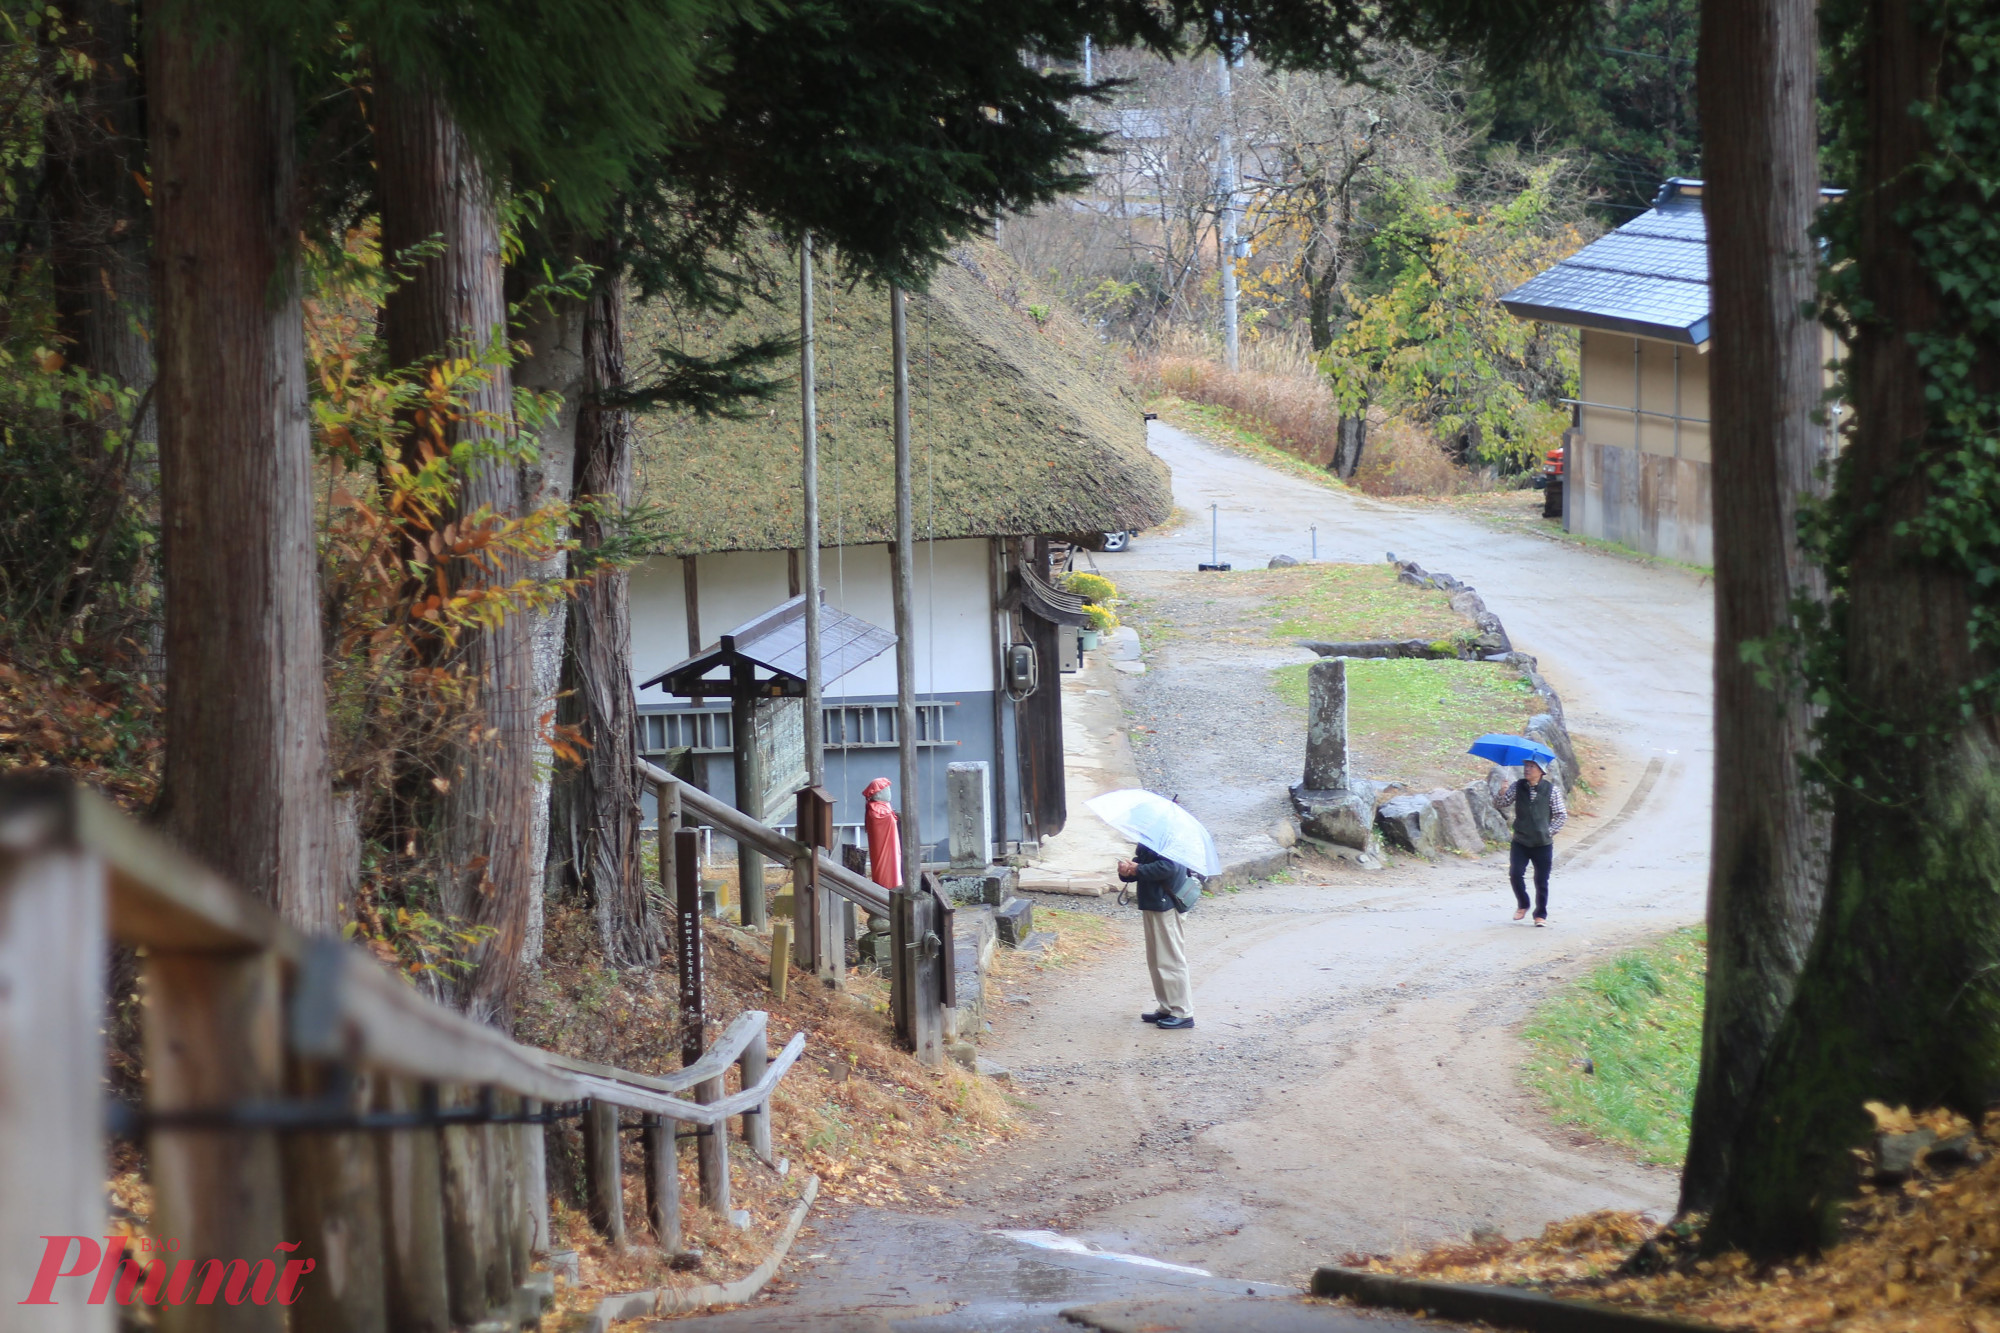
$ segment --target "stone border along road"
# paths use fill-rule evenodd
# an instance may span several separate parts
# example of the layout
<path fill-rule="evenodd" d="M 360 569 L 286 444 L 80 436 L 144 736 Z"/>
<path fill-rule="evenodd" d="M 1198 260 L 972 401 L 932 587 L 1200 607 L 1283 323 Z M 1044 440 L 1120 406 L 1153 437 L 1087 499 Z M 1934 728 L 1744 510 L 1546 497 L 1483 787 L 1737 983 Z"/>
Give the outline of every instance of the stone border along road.
<path fill-rule="evenodd" d="M 1229 1293 L 1229 1278 L 1304 1288 L 1311 1271 L 1349 1251 L 1390 1251 L 1493 1228 L 1515 1237 L 1597 1207 L 1671 1209 L 1676 1178 L 1554 1124 L 1519 1085 L 1516 1029 L 1548 991 L 1622 947 L 1701 919 L 1709 829 L 1711 600 L 1706 584 L 1685 572 L 1491 528 L 1441 506 L 1386 503 L 1312 485 L 1155 422 L 1152 443 L 1174 468 L 1177 505 L 1204 520 L 1211 499 L 1220 505 L 1222 557 L 1243 569 L 1306 551 L 1308 524 L 1318 525 L 1321 559 L 1375 561 L 1388 549 L 1471 582 L 1563 696 L 1571 726 L 1611 755 L 1596 819 L 1574 819 L 1560 839 L 1549 930 L 1513 924 L 1501 855 L 1376 871 L 1334 870 L 1323 883 L 1266 885 L 1210 897 L 1187 919 L 1198 1027 L 1164 1034 L 1136 1021 L 1150 1003 L 1136 913 L 1123 918 L 1122 943 L 1085 964 L 1044 975 L 1024 1004 L 996 1003 L 984 1051 L 1013 1070 L 1037 1132 L 996 1148 L 945 1187 L 960 1207 L 934 1212 L 862 1209 L 815 1219 L 785 1273 L 787 1314 L 869 1308 L 901 1328 L 1056 1329 L 1061 1307 L 1137 1297 Z M 1114 582 L 1207 559 L 1208 523 L 1191 521 L 1177 532 L 1142 534 L 1127 553 L 1094 557 Z M 1089 1255 L 1050 1253 L 993 1233 L 1051 1229 L 1100 1248 L 1208 1270 L 1208 1280 Z M 1276 817 L 1303 755 L 1293 722 L 1263 792 Z M 1172 642 L 1148 650 L 1148 672 L 1120 682 L 1158 688 L 1177 675 Z M 1244 795 L 1202 789 L 1181 795 L 1200 814 Z M 1218 682 L 1188 671 L 1184 689 L 1214 692 Z"/>

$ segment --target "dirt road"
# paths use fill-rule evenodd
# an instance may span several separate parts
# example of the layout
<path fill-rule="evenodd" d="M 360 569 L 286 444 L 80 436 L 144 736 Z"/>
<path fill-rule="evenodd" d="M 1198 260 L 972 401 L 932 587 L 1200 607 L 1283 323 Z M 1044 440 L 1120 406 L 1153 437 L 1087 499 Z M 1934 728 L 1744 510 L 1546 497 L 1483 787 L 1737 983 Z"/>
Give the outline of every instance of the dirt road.
<path fill-rule="evenodd" d="M 1575 820 L 1560 843 L 1552 929 L 1513 924 L 1499 859 L 1336 872 L 1324 884 L 1263 886 L 1208 899 L 1187 920 L 1196 985 L 1196 1030 L 1162 1033 L 1136 1021 L 1150 1001 L 1133 918 L 1122 947 L 1017 1004 L 1001 1004 L 986 1046 L 1039 1105 L 1044 1134 L 991 1160 L 956 1191 L 965 1207 L 934 1218 L 858 1213 L 823 1224 L 788 1301 L 802 1307 L 970 1302 L 938 1327 L 1025 1327 L 1082 1282 L 1204 1282 L 1116 1261 L 1070 1259 L 993 1232 L 1037 1229 L 1233 1279 L 1291 1283 L 1338 1253 L 1414 1245 L 1489 1227 L 1517 1236 L 1562 1216 L 1602 1207 L 1669 1209 L 1674 1178 L 1553 1126 L 1519 1089 L 1514 1028 L 1546 990 L 1624 944 L 1700 918 L 1708 833 L 1710 599 L 1695 575 L 1492 529 L 1446 510 L 1389 505 L 1315 487 L 1156 423 L 1153 445 L 1174 468 L 1177 503 L 1197 520 L 1097 561 L 1114 579 L 1147 570 L 1189 569 L 1208 556 L 1208 504 L 1218 504 L 1223 558 L 1243 568 L 1307 550 L 1307 526 L 1317 524 L 1320 558 L 1374 561 L 1390 550 L 1471 582 L 1564 695 L 1573 729 L 1599 737 L 1612 759 L 1597 818 Z M 1253 806 L 1280 791 L 1297 757 L 1274 756 L 1266 789 L 1224 794 Z M 1188 671 L 1182 689 L 1216 689 L 1204 674 Z M 1174 671 L 1171 646 L 1154 669 Z"/>

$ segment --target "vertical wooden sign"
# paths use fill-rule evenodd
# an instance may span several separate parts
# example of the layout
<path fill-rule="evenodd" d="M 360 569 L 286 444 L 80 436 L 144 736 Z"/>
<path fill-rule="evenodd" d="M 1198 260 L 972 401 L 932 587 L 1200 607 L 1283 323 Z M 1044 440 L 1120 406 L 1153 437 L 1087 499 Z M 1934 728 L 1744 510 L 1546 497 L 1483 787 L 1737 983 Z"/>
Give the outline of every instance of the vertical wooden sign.
<path fill-rule="evenodd" d="M 797 792 L 796 837 L 809 849 L 806 874 L 795 888 L 795 921 L 801 934 L 800 949 L 803 960 L 821 980 L 838 986 L 844 983 L 846 942 L 839 927 L 841 918 L 834 895 L 820 887 L 816 851 L 831 848 L 834 840 L 834 799 L 824 789 L 808 785 Z"/>
<path fill-rule="evenodd" d="M 679 829 L 675 835 L 677 961 L 679 976 L 683 1066 L 695 1064 L 705 1051 L 704 942 L 701 920 L 699 833 L 692 829 Z"/>

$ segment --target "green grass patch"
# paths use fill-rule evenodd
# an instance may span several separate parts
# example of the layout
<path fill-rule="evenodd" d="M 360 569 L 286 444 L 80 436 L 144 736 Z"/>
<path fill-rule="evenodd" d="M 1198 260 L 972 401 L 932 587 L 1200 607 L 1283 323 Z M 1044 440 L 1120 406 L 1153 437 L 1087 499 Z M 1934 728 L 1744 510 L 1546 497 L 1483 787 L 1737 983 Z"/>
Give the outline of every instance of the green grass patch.
<path fill-rule="evenodd" d="M 1517 733 L 1535 710 L 1536 695 L 1519 674 L 1502 665 L 1452 660 L 1398 659 L 1349 659 L 1347 667 L 1350 744 L 1365 757 L 1369 775 L 1418 785 L 1459 785 L 1485 774 L 1490 765 L 1465 753 L 1473 738 L 1489 732 Z M 1312 663 L 1277 668 L 1274 685 L 1279 696 L 1303 711 L 1307 703 L 1307 673 Z"/>
<path fill-rule="evenodd" d="M 1685 1158 L 1691 1108 L 1699 1064 L 1706 952 L 1705 928 L 1690 926 L 1648 946 L 1624 953 L 1564 988 L 1544 1004 L 1525 1033 L 1532 1054 L 1525 1071 L 1529 1084 L 1545 1097 L 1559 1120 L 1581 1126 L 1598 1137 L 1629 1146 L 1647 1161 L 1678 1166 Z M 1586 1058 L 1594 1064 L 1594 1073 L 1582 1072 Z"/>
<path fill-rule="evenodd" d="M 1278 636 L 1344 642 L 1374 639 L 1421 639 L 1428 642 L 1476 632 L 1470 622 L 1451 609 L 1447 592 L 1419 588 L 1400 582 L 1394 565 L 1384 564 L 1312 564 L 1287 572 L 1299 584 L 1298 591 L 1275 597 L 1269 607 L 1277 621 L 1273 631 Z"/>

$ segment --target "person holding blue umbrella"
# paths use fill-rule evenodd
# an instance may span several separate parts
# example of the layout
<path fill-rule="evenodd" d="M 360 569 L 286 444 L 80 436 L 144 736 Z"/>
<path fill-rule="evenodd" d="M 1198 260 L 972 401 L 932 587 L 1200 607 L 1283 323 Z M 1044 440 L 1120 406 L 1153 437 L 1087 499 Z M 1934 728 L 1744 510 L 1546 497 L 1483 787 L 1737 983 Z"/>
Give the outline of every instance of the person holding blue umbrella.
<path fill-rule="evenodd" d="M 1468 752 L 1506 766 L 1520 766 L 1523 775 L 1495 797 L 1495 808 L 1513 810 L 1513 836 L 1510 848 L 1509 882 L 1517 902 L 1516 922 L 1529 915 L 1530 901 L 1526 886 L 1526 871 L 1533 866 L 1535 886 L 1533 925 L 1540 927 L 1547 925 L 1548 890 L 1553 860 L 1553 836 L 1566 824 L 1567 810 L 1559 784 L 1547 776 L 1547 767 L 1554 762 L 1554 753 L 1545 746 L 1517 736 L 1499 735 L 1480 736 Z"/>

